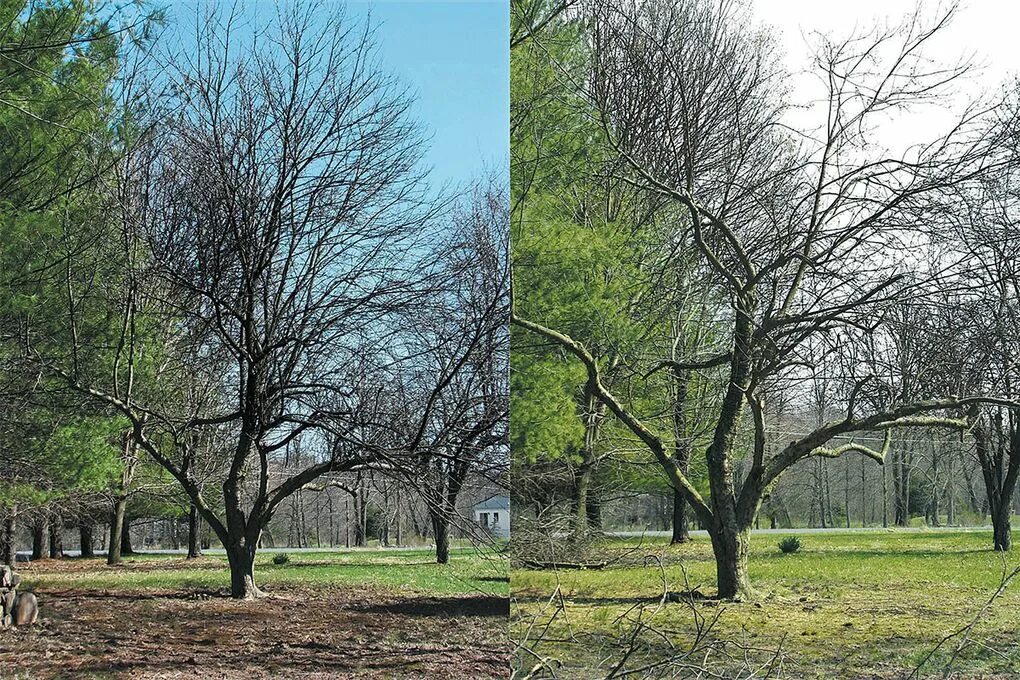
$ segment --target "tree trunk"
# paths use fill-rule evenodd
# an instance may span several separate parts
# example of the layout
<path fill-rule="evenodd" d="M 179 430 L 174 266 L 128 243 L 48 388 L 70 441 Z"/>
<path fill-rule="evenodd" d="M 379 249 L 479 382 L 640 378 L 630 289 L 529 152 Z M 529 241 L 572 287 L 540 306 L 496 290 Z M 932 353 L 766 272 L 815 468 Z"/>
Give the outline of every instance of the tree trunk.
<path fill-rule="evenodd" d="M 601 499 L 597 491 L 589 489 L 586 505 L 586 513 L 588 526 L 590 530 L 600 531 L 602 528 Z"/>
<path fill-rule="evenodd" d="M 431 517 L 436 548 L 436 559 L 438 564 L 447 564 L 449 561 L 450 535 L 450 526 L 449 519 L 439 512 L 431 512 Z"/>
<path fill-rule="evenodd" d="M 686 542 L 690 540 L 690 534 L 689 525 L 687 517 L 687 504 L 682 495 L 677 489 L 674 489 L 672 503 L 672 531 L 671 544 L 678 544 Z"/>
<path fill-rule="evenodd" d="M 130 531 L 131 521 L 129 517 L 125 516 L 123 520 L 123 525 L 121 533 L 121 555 L 132 555 L 135 551 L 133 550 Z"/>
<path fill-rule="evenodd" d="M 32 546 L 31 561 L 39 560 L 43 558 L 47 552 L 46 547 L 46 541 L 45 520 L 38 520 L 32 526 Z"/>
<path fill-rule="evenodd" d="M 365 501 L 356 496 L 354 506 L 355 515 L 354 530 L 354 545 L 357 547 L 365 547 L 367 544 L 367 509 Z"/>
<path fill-rule="evenodd" d="M 1003 506 L 999 510 L 993 514 L 993 532 L 994 550 L 1002 552 L 1010 551 L 1012 542 L 1011 535 L 1010 510 L 1009 506 Z"/>
<path fill-rule="evenodd" d="M 79 524 L 79 545 L 81 557 L 86 558 L 91 558 L 95 557 L 94 546 L 94 522 L 90 519 L 84 519 Z"/>
<path fill-rule="evenodd" d="M 686 404 L 689 392 L 690 373 L 676 365 L 673 369 L 673 390 L 672 421 L 674 440 L 674 448 L 673 455 L 681 472 L 685 475 L 689 475 L 690 447 L 687 437 L 687 421 Z M 681 493 L 674 487 L 672 503 L 672 529 L 671 544 L 679 544 L 690 540 L 690 532 L 686 509 L 687 504 Z"/>
<path fill-rule="evenodd" d="M 994 550 L 1002 552 L 1011 550 L 1011 529 L 1010 525 L 1014 491 L 1020 471 L 1020 432 L 1011 427 L 1007 433 L 1000 422 L 993 421 L 986 431 L 985 425 L 979 423 L 972 430 L 978 457 L 985 483 L 985 494 L 993 526 L 993 542 Z"/>
<path fill-rule="evenodd" d="M 861 526 L 863 528 L 867 526 L 867 510 L 868 508 L 866 491 L 867 493 L 866 474 L 866 460 L 862 455 L 861 460 Z"/>
<path fill-rule="evenodd" d="M 1 546 L 2 544 L 2 551 L 0 551 L 0 564 L 16 565 L 16 517 L 17 507 L 11 509 L 10 513 L 4 519 Z"/>
<path fill-rule="evenodd" d="M 844 472 L 845 491 L 844 498 L 845 526 L 848 530 L 851 528 L 850 511 L 850 465 L 848 461 L 843 460 Z"/>
<path fill-rule="evenodd" d="M 118 496 L 115 500 L 110 522 L 110 537 L 107 554 L 107 565 L 119 565 L 122 561 L 122 536 L 125 523 L 125 517 L 127 502 L 126 496 Z"/>
<path fill-rule="evenodd" d="M 403 546 L 403 526 L 401 506 L 401 499 L 399 487 L 396 493 L 396 515 L 395 519 L 396 523 L 396 542 L 398 547 Z M 332 507 L 330 508 L 331 518 L 332 523 Z"/>
<path fill-rule="evenodd" d="M 882 479 L 882 526 L 887 529 L 889 525 L 888 518 L 888 479 L 887 466 L 883 464 L 882 469 L 883 478 Z"/>
<path fill-rule="evenodd" d="M 229 537 L 226 551 L 231 575 L 231 596 L 236 599 L 253 599 L 260 597 L 262 593 L 255 584 L 254 569 L 257 542 L 253 542 L 249 545 L 242 538 Z"/>
<path fill-rule="evenodd" d="M 748 577 L 747 566 L 750 532 L 746 529 L 739 529 L 735 526 L 728 527 L 724 525 L 712 531 L 711 536 L 717 571 L 718 596 L 722 599 L 749 599 L 753 594 Z"/>
<path fill-rule="evenodd" d="M 825 495 L 823 471 L 823 459 L 820 457 L 815 459 L 813 474 L 814 497 L 813 501 L 817 506 L 819 514 L 820 528 L 827 528 L 827 516 L 825 507 Z"/>
<path fill-rule="evenodd" d="M 48 524 L 49 542 L 49 557 L 52 559 L 59 559 L 64 557 L 62 545 L 62 519 L 56 514 L 51 514 Z"/>
<path fill-rule="evenodd" d="M 588 514 L 587 509 L 589 492 L 592 474 L 592 467 L 585 461 L 580 467 L 575 476 L 574 491 L 574 502 L 573 535 L 582 536 L 588 533 Z"/>
<path fill-rule="evenodd" d="M 950 526 L 955 526 L 957 521 L 956 516 L 955 491 L 955 473 L 954 469 L 955 455 L 951 454 L 948 461 L 947 483 L 946 488 L 947 516 L 947 524 Z"/>
<path fill-rule="evenodd" d="M 912 451 L 909 456 L 907 452 L 901 451 L 894 461 L 893 473 L 894 491 L 894 506 L 895 522 L 897 526 L 905 527 L 909 525 L 910 515 L 909 502 L 910 496 L 911 468 L 913 460 Z"/>
<path fill-rule="evenodd" d="M 590 389 L 586 387 L 584 397 L 584 409 L 583 417 L 585 431 L 582 452 L 583 459 L 575 477 L 574 535 L 579 536 L 586 534 L 590 528 L 589 521 L 589 499 L 594 471 L 597 460 L 596 445 L 601 422 L 604 416 L 605 407 L 600 403 Z"/>
<path fill-rule="evenodd" d="M 201 519 L 196 505 L 192 500 L 190 507 L 188 521 L 188 550 L 187 559 L 194 559 L 201 556 L 201 548 L 199 540 L 199 536 L 201 524 Z"/>

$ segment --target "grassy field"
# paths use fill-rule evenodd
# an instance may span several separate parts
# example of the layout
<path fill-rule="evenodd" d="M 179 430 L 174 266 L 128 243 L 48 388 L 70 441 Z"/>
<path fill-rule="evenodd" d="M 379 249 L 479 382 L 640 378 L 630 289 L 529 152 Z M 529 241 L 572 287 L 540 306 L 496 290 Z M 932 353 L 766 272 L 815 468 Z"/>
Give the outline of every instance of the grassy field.
<path fill-rule="evenodd" d="M 42 614 L 38 625 L 0 632 L 0 678 L 237 678 L 306 677 L 310 678 L 505 677 L 509 659 L 506 631 L 509 586 L 505 559 L 468 550 L 453 550 L 449 565 L 437 565 L 429 550 L 357 550 L 290 553 L 287 564 L 272 564 L 272 553 L 259 556 L 255 578 L 267 596 L 247 603 L 226 597 L 229 577 L 224 556 L 210 555 L 189 562 L 176 555 L 136 555 L 115 568 L 93 559 L 46 560 L 22 566 L 23 585 L 37 594 Z"/>
<path fill-rule="evenodd" d="M 515 660 L 517 668 L 531 670 L 545 660 L 560 666 L 557 677 L 593 677 L 605 675 L 628 648 L 631 654 L 620 670 L 635 669 L 675 655 L 694 643 L 694 632 L 701 627 L 705 649 L 711 649 L 715 664 L 734 673 L 758 663 L 758 677 L 768 670 L 785 677 L 846 678 L 906 678 L 941 641 L 970 621 L 1000 584 L 1005 572 L 1020 564 L 1020 554 L 1004 557 L 992 551 L 989 531 L 954 531 L 800 534 L 801 551 L 785 555 L 776 547 L 783 535 L 755 536 L 748 570 L 758 595 L 752 602 L 720 603 L 706 598 L 662 603 L 663 593 L 696 590 L 707 595 L 714 593 L 714 566 L 707 538 L 672 549 L 664 539 L 620 539 L 608 542 L 603 551 L 617 560 L 603 570 L 553 571 L 513 570 L 512 637 L 530 647 Z M 980 616 L 951 667 L 961 677 L 1017 677 L 1020 673 L 1020 579 Z M 941 673 L 965 636 L 960 635 L 944 643 L 921 668 L 921 677 Z M 647 677 L 670 677 L 663 668 L 649 670 Z"/>
<path fill-rule="evenodd" d="M 384 550 L 332 551 L 288 553 L 288 563 L 279 565 L 273 563 L 274 552 L 259 554 L 256 566 L 256 583 L 270 594 L 276 586 L 341 586 L 398 589 L 406 593 L 492 594 L 506 597 L 508 588 L 505 560 L 476 553 L 473 549 L 453 550 L 449 565 L 437 565 L 432 550 Z M 64 568 L 55 568 L 53 562 L 44 562 L 41 569 L 26 568 L 23 575 L 29 587 L 47 590 L 74 588 L 129 590 L 154 589 L 215 590 L 228 587 L 230 582 L 225 556 L 212 554 L 197 561 L 184 561 L 180 555 L 142 554 L 125 557 L 122 567 L 108 568 L 102 560 L 67 560 Z"/>

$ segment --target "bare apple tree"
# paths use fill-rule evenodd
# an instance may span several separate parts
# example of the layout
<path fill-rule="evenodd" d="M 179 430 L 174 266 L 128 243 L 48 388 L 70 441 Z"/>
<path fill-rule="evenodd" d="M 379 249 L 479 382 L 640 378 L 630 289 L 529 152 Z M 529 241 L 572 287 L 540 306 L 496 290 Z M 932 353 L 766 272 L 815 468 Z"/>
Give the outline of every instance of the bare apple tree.
<path fill-rule="evenodd" d="M 156 353 L 139 349 L 134 363 L 167 365 L 151 385 L 127 393 L 114 389 L 118 381 L 61 369 L 72 385 L 113 407 L 131 421 L 133 442 L 173 475 L 227 550 L 233 597 L 255 598 L 254 560 L 262 532 L 284 499 L 323 475 L 359 468 L 376 455 L 369 449 L 329 445 L 330 437 L 346 433 L 338 422 L 363 408 L 357 385 L 345 384 L 367 347 L 392 341 L 395 316 L 419 304 L 430 293 L 430 225 L 434 209 L 420 165 L 423 138 L 408 116 L 410 100 L 398 83 L 379 68 L 371 27 L 321 3 L 294 3 L 280 10 L 268 26 L 246 25 L 238 15 L 197 16 L 198 48 L 189 56 L 171 60 L 163 112 L 147 137 L 145 169 L 131 180 L 144 183 L 134 225 L 143 262 L 138 275 L 139 295 L 148 300 L 144 323 L 161 329 L 166 342 Z M 294 469 L 286 453 L 302 437 L 319 452 Z M 207 460 L 212 449 L 224 455 L 221 467 Z M 207 492 L 221 493 L 221 503 L 210 502 Z M 210 439 L 228 445 L 200 447 Z"/>
<path fill-rule="evenodd" d="M 514 316 L 511 321 L 566 349 L 585 365 L 592 393 L 648 448 L 710 535 L 716 560 L 719 597 L 730 598 L 752 594 L 746 566 L 750 531 L 763 499 L 783 473 L 803 460 L 856 452 L 883 463 L 893 429 L 903 427 L 965 427 L 968 407 L 991 401 L 1013 409 L 1016 403 L 979 394 L 962 396 L 946 392 L 900 400 L 867 371 L 844 377 L 848 387 L 835 403 L 843 413 L 769 453 L 765 398 L 771 386 L 798 379 L 825 352 L 839 351 L 873 333 L 890 301 L 923 292 L 905 273 L 944 194 L 987 171 L 996 162 L 989 152 L 995 142 L 983 122 L 988 109 L 967 107 L 945 133 L 897 154 L 872 142 L 873 125 L 887 115 L 938 100 L 967 70 L 966 64 L 944 67 L 929 62 L 924 49 L 952 18 L 953 7 L 928 22 L 919 11 L 896 27 L 856 35 L 844 41 L 821 40 L 815 65 L 824 95 L 806 114 L 821 116 L 819 129 L 801 124 L 784 103 L 785 74 L 776 61 L 776 45 L 765 30 L 753 28 L 737 6 L 695 0 L 673 2 L 593 2 L 585 8 L 592 62 L 587 80 L 575 83 L 625 166 L 625 180 L 677 207 L 677 238 L 688 238 L 704 266 L 706 284 L 717 288 L 727 304 L 719 313 L 717 340 L 683 358 L 657 361 L 662 368 L 723 372 L 718 410 L 704 455 L 710 494 L 703 497 L 639 407 L 604 385 L 601 365 L 581 342 L 535 320 Z M 738 438 L 745 413 L 751 417 L 751 448 L 739 479 L 734 465 L 742 453 Z M 882 432 L 884 446 L 874 447 L 852 439 L 854 432 Z M 664 242 L 664 253 L 677 244 Z"/>

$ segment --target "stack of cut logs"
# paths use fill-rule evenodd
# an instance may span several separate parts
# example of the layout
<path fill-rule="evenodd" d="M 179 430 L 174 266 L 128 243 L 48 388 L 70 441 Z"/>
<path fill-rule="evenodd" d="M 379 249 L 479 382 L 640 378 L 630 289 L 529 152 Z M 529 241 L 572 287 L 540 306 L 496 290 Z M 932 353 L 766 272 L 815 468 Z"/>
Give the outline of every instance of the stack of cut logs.
<path fill-rule="evenodd" d="M 38 604 L 35 595 L 31 593 L 17 593 L 22 578 L 13 572 L 10 566 L 2 565 L 0 569 L 0 629 L 6 629 L 13 625 L 18 626 L 34 624 L 38 617 Z"/>

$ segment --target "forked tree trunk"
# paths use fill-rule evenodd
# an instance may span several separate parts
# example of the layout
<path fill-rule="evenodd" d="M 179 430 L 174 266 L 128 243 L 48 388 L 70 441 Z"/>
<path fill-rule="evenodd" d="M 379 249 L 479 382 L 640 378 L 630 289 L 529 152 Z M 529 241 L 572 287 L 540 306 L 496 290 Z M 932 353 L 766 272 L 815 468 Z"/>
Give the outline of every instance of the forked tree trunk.
<path fill-rule="evenodd" d="M 1020 431 L 1012 427 L 1006 428 L 1002 422 L 993 420 L 991 424 L 987 426 L 980 422 L 971 430 L 976 446 L 976 450 L 985 483 L 985 493 L 993 527 L 993 546 L 996 551 L 1005 552 L 1010 550 L 1012 541 L 1010 524 L 1014 492 L 1020 472 Z"/>
<path fill-rule="evenodd" d="M 79 527 L 79 546 L 81 557 L 86 558 L 92 558 L 95 556 L 94 547 L 94 525 L 91 519 L 85 519 L 80 522 Z"/>
<path fill-rule="evenodd" d="M 110 525 L 110 535 L 107 554 L 107 565 L 119 565 L 122 561 L 122 536 L 125 520 L 125 516 L 127 504 L 127 498 L 124 496 L 118 496 L 115 500 L 114 507 L 111 514 Z"/>
<path fill-rule="evenodd" d="M 356 501 L 355 506 L 354 541 L 355 547 L 365 547 L 367 544 L 367 509 L 364 503 L 360 503 Z"/>

